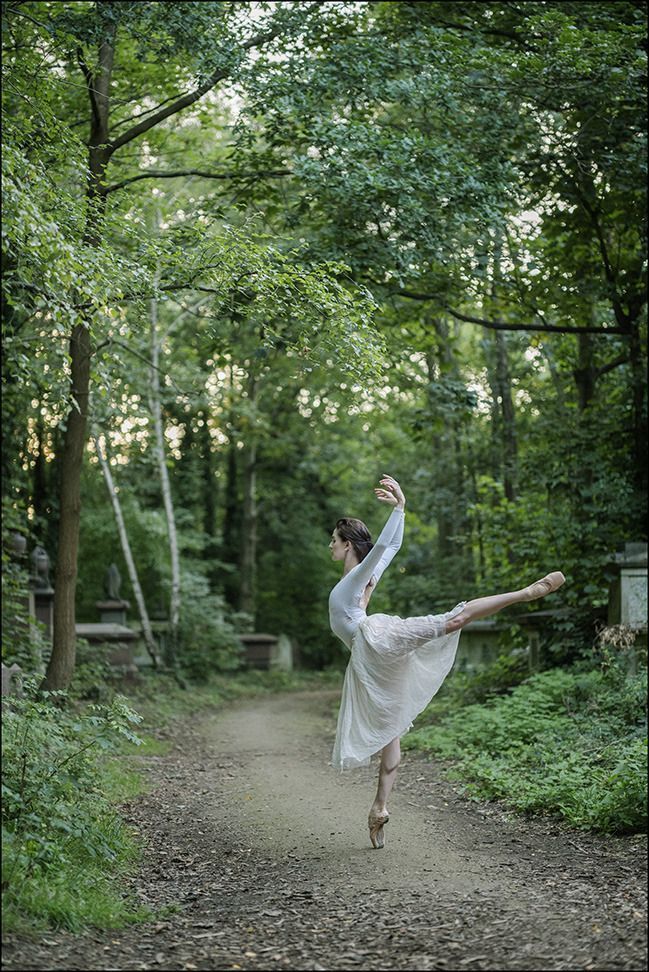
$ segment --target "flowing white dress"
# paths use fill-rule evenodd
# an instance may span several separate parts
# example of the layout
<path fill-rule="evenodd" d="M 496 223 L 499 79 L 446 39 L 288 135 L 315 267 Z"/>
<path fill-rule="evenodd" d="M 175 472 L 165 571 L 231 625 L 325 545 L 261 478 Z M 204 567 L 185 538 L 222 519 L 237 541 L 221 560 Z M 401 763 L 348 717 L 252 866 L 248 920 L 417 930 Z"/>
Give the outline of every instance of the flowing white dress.
<path fill-rule="evenodd" d="M 461 631 L 446 634 L 446 622 L 464 609 L 464 601 L 445 614 L 406 618 L 382 614 L 368 616 L 360 604 L 367 585 L 373 579 L 375 585 L 400 548 L 403 536 L 404 512 L 395 507 L 370 553 L 335 585 L 329 597 L 330 627 L 351 652 L 344 680 L 332 761 L 334 767 L 342 770 L 368 765 L 371 757 L 396 737 L 404 735 L 412 726 L 412 721 L 426 706 L 439 689 L 454 663 Z"/>

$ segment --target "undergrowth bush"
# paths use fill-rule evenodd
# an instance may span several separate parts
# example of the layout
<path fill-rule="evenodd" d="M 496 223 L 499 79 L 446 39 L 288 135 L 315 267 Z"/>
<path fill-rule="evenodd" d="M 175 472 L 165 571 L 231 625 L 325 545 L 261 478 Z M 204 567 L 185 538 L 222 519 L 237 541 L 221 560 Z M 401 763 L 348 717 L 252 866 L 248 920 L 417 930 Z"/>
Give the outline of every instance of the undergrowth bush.
<path fill-rule="evenodd" d="M 224 598 L 212 591 L 206 578 L 195 572 L 183 571 L 184 600 L 180 620 L 180 649 L 178 660 L 183 673 L 190 679 L 203 679 L 207 672 L 234 672 L 242 668 L 244 661 L 244 653 L 239 637 L 239 631 L 244 630 L 243 619 L 241 615 L 227 616 Z"/>
<path fill-rule="evenodd" d="M 490 698 L 507 693 L 512 687 L 522 682 L 529 674 L 529 664 L 526 654 L 519 652 L 500 656 L 483 669 L 471 672 L 455 672 L 444 682 L 440 691 L 418 721 L 419 725 L 436 721 L 446 712 L 453 711 L 462 706 L 483 702 Z"/>
<path fill-rule="evenodd" d="M 142 917 L 146 913 L 132 905 L 115 891 L 115 875 L 133 865 L 139 853 L 133 837 L 106 796 L 106 753 L 117 752 L 124 740 L 137 744 L 140 740 L 131 727 L 141 719 L 119 695 L 108 706 L 90 705 L 80 712 L 71 708 L 64 693 L 35 693 L 39 679 L 26 679 L 24 698 L 11 698 L 3 713 L 2 836 L 3 927 L 16 929 L 64 926 L 75 931 L 88 924 L 114 928 Z M 113 778 L 110 784 L 113 799 L 119 799 L 119 788 Z"/>
<path fill-rule="evenodd" d="M 583 662 L 569 669 L 551 669 L 528 677 L 505 695 L 487 697 L 482 703 L 458 703 L 463 691 L 459 689 L 453 707 L 447 698 L 427 713 L 427 723 L 403 738 L 404 749 L 424 749 L 452 762 L 448 777 L 465 782 L 466 793 L 477 798 L 500 799 L 519 812 L 558 814 L 575 827 L 608 833 L 631 833 L 645 829 L 647 818 L 647 771 L 646 672 L 630 674 L 625 655 L 604 650 L 600 638 L 588 670 Z"/>
<path fill-rule="evenodd" d="M 121 679 L 122 673 L 113 666 L 108 660 L 104 645 L 90 645 L 85 639 L 77 639 L 75 666 L 68 693 L 73 700 L 86 700 L 102 703 L 109 703 L 114 696 Z"/>

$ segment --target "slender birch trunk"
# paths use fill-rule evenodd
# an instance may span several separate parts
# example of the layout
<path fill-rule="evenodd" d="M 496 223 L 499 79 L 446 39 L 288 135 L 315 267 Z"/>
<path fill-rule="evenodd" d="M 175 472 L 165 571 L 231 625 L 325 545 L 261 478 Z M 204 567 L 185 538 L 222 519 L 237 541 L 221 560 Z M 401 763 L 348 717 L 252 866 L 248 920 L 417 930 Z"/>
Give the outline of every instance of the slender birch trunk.
<path fill-rule="evenodd" d="M 171 575 L 168 663 L 174 667 L 177 658 L 179 621 L 181 605 L 181 585 L 178 543 L 174 509 L 169 476 L 166 461 L 159 378 L 160 343 L 158 333 L 158 302 L 153 298 L 150 302 L 150 335 L 151 355 L 149 405 L 154 424 L 155 436 L 155 445 L 154 449 L 159 471 L 163 501 L 166 516 L 170 551 Z M 157 286 L 159 275 L 157 271 L 154 284 Z"/>
<path fill-rule="evenodd" d="M 123 553 L 137 605 L 146 646 L 153 661 L 154 667 L 158 667 L 159 663 L 156 644 L 153 635 L 143 594 L 132 553 L 118 495 L 115 488 L 108 460 L 102 449 L 98 436 L 94 434 L 93 439 L 114 512 Z"/>

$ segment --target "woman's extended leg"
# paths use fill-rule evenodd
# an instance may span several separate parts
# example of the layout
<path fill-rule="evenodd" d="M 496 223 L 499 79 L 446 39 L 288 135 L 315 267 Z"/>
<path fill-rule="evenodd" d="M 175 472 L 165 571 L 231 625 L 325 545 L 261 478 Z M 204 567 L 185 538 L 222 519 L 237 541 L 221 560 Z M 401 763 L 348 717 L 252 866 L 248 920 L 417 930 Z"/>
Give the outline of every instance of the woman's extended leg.
<path fill-rule="evenodd" d="M 378 848 L 384 846 L 383 825 L 388 822 L 387 801 L 395 781 L 401 755 L 400 744 L 400 738 L 396 737 L 381 750 L 381 758 L 379 770 L 379 778 L 376 796 L 369 813 L 368 824 L 370 831 L 370 838 L 374 847 Z"/>
<path fill-rule="evenodd" d="M 479 598 L 467 602 L 462 611 L 448 622 L 446 626 L 446 634 L 451 633 L 462 628 L 472 621 L 493 615 L 501 610 L 514 604 L 526 602 L 551 593 L 563 584 L 565 580 L 564 575 L 558 571 L 550 574 L 535 583 L 517 591 Z"/>

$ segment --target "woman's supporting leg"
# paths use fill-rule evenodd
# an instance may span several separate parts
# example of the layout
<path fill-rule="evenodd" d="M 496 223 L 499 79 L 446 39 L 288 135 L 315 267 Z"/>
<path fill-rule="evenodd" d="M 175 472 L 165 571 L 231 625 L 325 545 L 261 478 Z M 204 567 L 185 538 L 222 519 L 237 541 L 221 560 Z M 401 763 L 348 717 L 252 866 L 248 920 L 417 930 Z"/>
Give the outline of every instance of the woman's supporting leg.
<path fill-rule="evenodd" d="M 400 738 L 396 737 L 381 750 L 381 756 L 377 794 L 368 816 L 368 822 L 371 843 L 376 848 L 383 848 L 385 843 L 384 824 L 388 822 L 387 801 L 395 781 L 397 771 L 400 761 Z"/>
<path fill-rule="evenodd" d="M 475 599 L 467 602 L 462 611 L 448 622 L 446 626 L 446 634 L 451 633 L 462 628 L 470 622 L 493 615 L 501 610 L 514 604 L 526 602 L 551 593 L 564 583 L 565 579 L 561 572 L 553 572 L 535 583 L 517 591 L 494 595 Z"/>
<path fill-rule="evenodd" d="M 401 755 L 400 744 L 400 737 L 396 737 L 381 750 L 381 757 L 377 793 L 371 809 L 371 813 L 382 812 L 387 809 L 387 801 L 395 781 Z"/>

